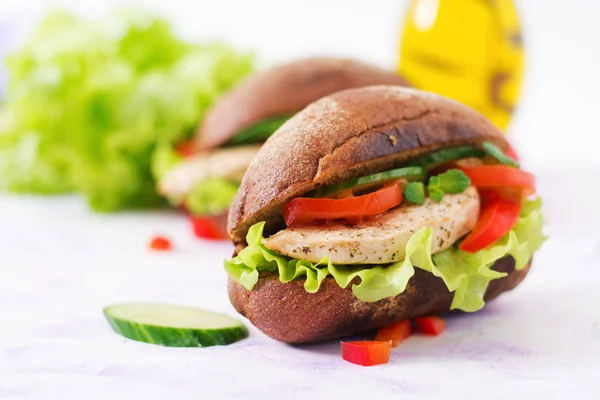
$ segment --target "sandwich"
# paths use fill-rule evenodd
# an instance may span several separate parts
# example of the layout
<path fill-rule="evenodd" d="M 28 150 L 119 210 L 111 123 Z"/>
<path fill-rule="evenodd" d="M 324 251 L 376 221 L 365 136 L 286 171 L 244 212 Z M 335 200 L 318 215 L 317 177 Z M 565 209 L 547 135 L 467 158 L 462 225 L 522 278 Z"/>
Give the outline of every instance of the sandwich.
<path fill-rule="evenodd" d="M 458 310 L 469 312 L 480 310 L 489 301 L 520 284 L 529 271 L 533 255 L 543 243 L 541 200 L 534 197 L 536 179 L 509 156 L 510 147 L 500 131 L 480 114 L 459 103 L 434 94 L 397 86 L 375 86 L 338 92 L 314 102 L 285 123 L 259 150 L 246 172 L 229 211 L 228 230 L 235 247 L 234 255 L 223 263 L 229 277 L 228 292 L 234 308 L 268 336 L 287 343 L 307 343 L 361 333 L 400 321 Z"/>
<path fill-rule="evenodd" d="M 348 59 L 326 58 L 311 58 L 295 61 L 268 69 L 249 77 L 238 86 L 218 100 L 208 111 L 193 140 L 188 146 L 179 146 L 179 155 L 168 151 L 159 156 L 163 161 L 155 174 L 158 178 L 158 191 L 170 200 L 172 204 L 184 206 L 192 215 L 196 233 L 201 237 L 214 238 L 227 238 L 225 227 L 228 207 L 236 192 L 244 172 L 263 142 L 289 118 L 312 102 L 324 96 L 341 90 L 379 84 L 406 85 L 406 81 L 395 73 L 364 63 Z"/>

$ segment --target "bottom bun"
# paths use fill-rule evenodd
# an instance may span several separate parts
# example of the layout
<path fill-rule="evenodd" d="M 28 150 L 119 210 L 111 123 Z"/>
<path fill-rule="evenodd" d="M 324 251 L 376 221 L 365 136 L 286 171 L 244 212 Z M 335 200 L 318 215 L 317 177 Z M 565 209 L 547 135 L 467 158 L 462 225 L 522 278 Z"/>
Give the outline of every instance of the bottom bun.
<path fill-rule="evenodd" d="M 399 295 L 374 302 L 362 302 L 353 296 L 350 285 L 345 289 L 339 287 L 333 278 L 329 277 L 324 280 L 319 291 L 313 294 L 306 292 L 301 279 L 286 283 L 281 283 L 276 274 L 262 275 L 253 290 L 249 291 L 237 282 L 229 280 L 229 295 L 231 302 L 237 311 L 249 319 L 251 323 L 267 335 L 276 340 L 289 343 L 306 343 L 336 338 L 356 334 L 388 325 L 394 322 L 432 314 L 440 315 L 449 312 L 454 293 L 449 292 L 441 279 L 428 272 L 416 268 L 415 273 L 409 282 L 405 291 Z M 497 261 L 493 266 L 494 270 L 509 273 L 506 277 L 491 281 L 485 295 L 485 300 L 489 301 L 504 292 L 513 289 L 525 278 L 530 268 L 531 260 L 524 269 L 518 271 L 514 269 L 515 262 L 512 257 L 508 256 Z"/>

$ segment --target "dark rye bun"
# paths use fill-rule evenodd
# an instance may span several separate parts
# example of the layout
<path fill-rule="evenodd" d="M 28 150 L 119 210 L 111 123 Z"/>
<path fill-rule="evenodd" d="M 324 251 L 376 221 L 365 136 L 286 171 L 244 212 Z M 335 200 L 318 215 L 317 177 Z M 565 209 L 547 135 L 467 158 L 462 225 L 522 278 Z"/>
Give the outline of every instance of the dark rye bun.
<path fill-rule="evenodd" d="M 220 99 L 208 112 L 196 135 L 195 146 L 197 150 L 205 150 L 216 147 L 226 142 L 241 130 L 269 117 L 296 113 L 314 101 L 322 97 L 341 90 L 380 84 L 407 86 L 407 81 L 390 71 L 351 59 L 327 58 L 309 58 L 295 61 L 271 68 L 252 75 Z"/>
<path fill-rule="evenodd" d="M 402 294 L 371 303 L 360 301 L 353 295 L 350 286 L 344 290 L 338 286 L 333 278 L 329 277 L 324 280 L 319 291 L 313 294 L 306 292 L 303 286 L 304 280 L 295 280 L 289 283 L 281 283 L 275 274 L 262 276 L 251 292 L 230 279 L 229 284 L 229 295 L 231 302 L 238 312 L 246 317 L 260 330 L 274 339 L 289 343 L 306 343 L 342 337 L 380 328 L 395 322 L 431 314 L 436 315 L 447 313 L 450 309 L 453 293 L 449 292 L 441 279 L 428 272 L 415 267 L 415 274 Z M 515 271 L 514 266 L 514 259 L 508 256 L 494 263 L 493 269 L 509 273 L 506 277 L 491 281 L 485 295 L 486 302 L 517 286 L 527 276 L 531 261 L 524 270 Z"/>
<path fill-rule="evenodd" d="M 364 88 L 347 90 L 322 98 L 304 109 L 287 122 L 263 145 L 246 172 L 230 209 L 228 228 L 231 237 L 238 250 L 245 246 L 245 237 L 249 228 L 257 222 L 266 221 L 265 234 L 269 235 L 284 227 L 281 212 L 282 206 L 291 199 L 316 188 L 360 176 L 394 168 L 409 160 L 439 149 L 461 145 L 477 145 L 489 140 L 505 151 L 509 146 L 500 131 L 484 117 L 462 104 L 427 92 L 395 86 L 375 86 Z"/>

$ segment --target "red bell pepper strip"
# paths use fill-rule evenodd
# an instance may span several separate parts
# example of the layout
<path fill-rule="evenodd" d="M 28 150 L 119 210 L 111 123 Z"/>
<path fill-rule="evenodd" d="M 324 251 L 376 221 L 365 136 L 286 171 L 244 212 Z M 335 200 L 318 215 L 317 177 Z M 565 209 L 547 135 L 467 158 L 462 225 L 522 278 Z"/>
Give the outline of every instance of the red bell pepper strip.
<path fill-rule="evenodd" d="M 369 366 L 388 363 L 389 360 L 392 343 L 391 341 L 359 341 L 357 342 L 341 342 L 342 354 L 343 359 L 352 363 L 363 366 Z"/>
<path fill-rule="evenodd" d="M 379 214 L 396 206 L 402 202 L 402 189 L 399 184 L 395 184 L 361 196 L 340 199 L 322 198 L 295 198 L 285 205 L 283 209 L 283 215 L 287 226 L 304 225 L 313 223 L 322 220 L 328 221 L 347 218 L 354 220 L 359 217 Z"/>
<path fill-rule="evenodd" d="M 375 338 L 376 341 L 391 341 L 392 347 L 396 347 L 403 341 L 412 335 L 412 328 L 411 324 L 409 320 L 405 320 L 387 326 L 379 329 Z"/>
<path fill-rule="evenodd" d="M 531 174 L 516 168 L 504 165 L 481 165 L 479 166 L 460 166 L 459 168 L 468 176 L 471 181 L 472 185 L 478 188 L 493 188 L 491 189 L 507 188 L 520 189 L 525 196 L 535 193 L 535 177 Z"/>
<path fill-rule="evenodd" d="M 428 317 L 419 317 L 415 319 L 415 323 L 419 332 L 429 335 L 433 335 L 436 336 L 440 334 L 445 330 L 446 326 L 445 319 L 438 317 L 430 316 Z"/>
<path fill-rule="evenodd" d="M 459 248 L 464 251 L 471 252 L 476 252 L 485 248 L 491 245 L 511 230 L 516 224 L 520 215 L 521 205 L 521 200 L 508 199 L 504 197 L 500 193 L 493 191 L 481 191 L 481 210 L 479 218 L 473 229 L 460 244 Z"/>

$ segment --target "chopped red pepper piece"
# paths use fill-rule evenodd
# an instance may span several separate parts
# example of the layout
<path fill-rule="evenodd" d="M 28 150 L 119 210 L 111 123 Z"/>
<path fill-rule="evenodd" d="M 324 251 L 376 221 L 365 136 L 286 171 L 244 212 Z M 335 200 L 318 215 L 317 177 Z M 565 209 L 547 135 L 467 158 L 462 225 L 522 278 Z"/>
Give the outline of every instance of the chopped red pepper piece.
<path fill-rule="evenodd" d="M 419 331 L 420 332 L 428 335 L 432 335 L 436 336 L 440 334 L 445 330 L 446 326 L 445 319 L 438 317 L 431 316 L 427 317 L 420 317 L 415 319 L 415 322 Z"/>
<path fill-rule="evenodd" d="M 358 341 L 356 342 L 341 342 L 342 354 L 343 359 L 352 363 L 363 366 L 369 366 L 388 363 L 389 360 L 392 343 L 391 341 Z"/>
<path fill-rule="evenodd" d="M 219 215 L 208 215 L 200 216 L 190 215 L 190 219 L 194 233 L 198 237 L 203 239 L 220 240 L 228 239 L 227 228 L 226 230 L 227 218 L 227 214 L 223 214 Z"/>
<path fill-rule="evenodd" d="M 405 320 L 387 326 L 382 328 L 378 330 L 375 340 L 378 341 L 391 341 L 392 347 L 396 347 L 403 341 L 407 338 L 411 336 L 412 332 L 412 328 L 411 324 L 409 320 Z"/>
<path fill-rule="evenodd" d="M 173 248 L 172 244 L 170 240 L 162 236 L 157 236 L 153 238 L 152 239 L 149 246 L 152 250 L 163 251 L 169 251 Z"/>

